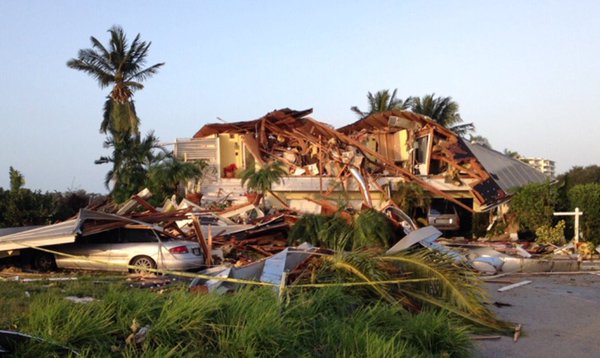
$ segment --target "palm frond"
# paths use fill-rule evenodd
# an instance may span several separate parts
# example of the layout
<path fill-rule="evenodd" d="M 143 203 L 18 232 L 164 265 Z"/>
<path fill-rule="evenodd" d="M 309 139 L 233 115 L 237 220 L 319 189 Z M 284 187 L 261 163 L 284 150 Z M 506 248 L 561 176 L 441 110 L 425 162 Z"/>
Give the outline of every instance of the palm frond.
<path fill-rule="evenodd" d="M 365 251 L 360 252 L 356 251 L 351 252 L 337 251 L 332 255 L 320 256 L 325 265 L 321 267 L 321 275 L 325 272 L 335 272 L 343 275 L 336 280 L 343 282 L 365 282 L 369 284 L 369 288 L 373 290 L 380 297 L 391 303 L 398 303 L 398 300 L 391 295 L 389 291 L 384 285 L 378 284 L 375 282 L 386 280 L 388 277 L 385 272 L 378 267 L 375 260 L 373 260 L 373 253 Z"/>
<path fill-rule="evenodd" d="M 391 222 L 384 214 L 372 209 L 367 209 L 360 212 L 353 225 L 353 248 L 356 249 L 371 247 L 377 247 L 386 248 L 390 245 L 388 241 L 393 237 L 393 228 Z"/>
<path fill-rule="evenodd" d="M 381 90 L 375 93 L 368 92 L 367 99 L 369 107 L 369 111 L 367 112 L 361 110 L 356 106 L 351 107 L 351 110 L 361 118 L 364 118 L 372 114 L 382 112 L 394 110 L 403 110 L 407 108 L 410 102 L 410 98 L 404 100 L 397 98 L 397 88 L 390 95 L 390 91 L 386 89 L 387 90 Z"/>
<path fill-rule="evenodd" d="M 458 103 L 452 100 L 452 97 L 436 97 L 434 92 L 433 94 L 428 94 L 422 97 L 413 97 L 410 103 L 410 108 L 413 112 L 427 116 L 439 124 L 446 127 L 450 127 L 463 121 L 459 113 L 459 107 Z"/>
<path fill-rule="evenodd" d="M 502 326 L 501 322 L 497 321 L 492 313 L 483 304 L 488 301 L 488 296 L 475 273 L 464 267 L 457 266 L 452 259 L 444 255 L 426 250 L 422 250 L 416 253 L 391 256 L 382 256 L 378 259 L 384 262 L 394 263 L 404 272 L 411 272 L 413 278 L 420 278 L 431 277 L 436 279 L 425 283 L 419 283 L 412 285 L 403 285 L 398 287 L 399 292 L 406 294 L 427 303 L 434 304 L 444 310 L 451 306 L 454 313 L 460 312 L 462 317 L 466 317 L 475 322 L 487 322 L 486 326 L 498 329 Z"/>
<path fill-rule="evenodd" d="M 128 76 L 127 81 L 135 80 L 136 81 L 144 81 L 149 78 L 151 77 L 158 72 L 159 68 L 163 66 L 166 63 L 159 63 L 152 66 L 137 72 L 133 73 L 132 74 Z"/>
<path fill-rule="evenodd" d="M 463 124 L 455 125 L 449 128 L 452 131 L 458 135 L 462 137 L 467 137 L 465 136 L 475 131 L 475 127 L 473 123 L 465 123 L 467 124 Z"/>

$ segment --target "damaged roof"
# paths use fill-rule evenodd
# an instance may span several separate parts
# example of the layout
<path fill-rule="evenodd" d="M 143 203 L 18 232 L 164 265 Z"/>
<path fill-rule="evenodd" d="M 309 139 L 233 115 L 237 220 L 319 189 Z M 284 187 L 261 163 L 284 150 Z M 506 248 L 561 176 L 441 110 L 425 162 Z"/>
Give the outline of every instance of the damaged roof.
<path fill-rule="evenodd" d="M 408 111 L 402 110 L 391 110 L 393 111 L 381 112 L 372 114 L 355 122 L 337 129 L 337 131 L 347 134 L 362 131 L 371 132 L 380 131 L 392 133 L 399 130 L 407 128 L 417 130 L 427 125 L 434 127 L 441 132 L 447 135 L 453 135 L 453 133 L 428 117 L 423 115 Z"/>
<path fill-rule="evenodd" d="M 493 180 L 506 192 L 512 194 L 516 188 L 532 183 L 543 183 L 548 181 L 548 177 L 536 169 L 518 160 L 509 157 L 492 149 L 487 148 L 479 144 L 471 143 L 465 140 L 464 142 L 469 149 L 483 166 L 492 176 Z"/>
<path fill-rule="evenodd" d="M 511 188 L 545 180 L 544 176 L 525 164 L 510 159 L 497 152 L 486 150 L 466 142 L 453 132 L 426 116 L 408 111 L 396 110 L 376 113 L 336 130 L 331 126 L 308 117 L 312 109 L 297 111 L 286 108 L 268 113 L 259 119 L 243 122 L 206 124 L 193 137 L 198 138 L 221 133 L 241 134 L 245 144 L 254 157 L 261 163 L 270 160 L 286 161 L 281 152 L 294 151 L 309 159 L 311 155 L 311 148 L 316 148 L 327 164 L 333 163 L 339 167 L 333 176 L 341 180 L 348 176 L 349 166 L 349 161 L 344 161 L 342 153 L 367 159 L 361 164 L 356 164 L 370 182 L 375 183 L 377 177 L 394 175 L 415 183 L 437 196 L 442 197 L 468 210 L 473 209 L 424 179 L 435 176 L 455 185 L 465 187 L 464 179 L 469 179 L 470 192 L 482 206 L 487 208 L 505 201 L 510 197 Z M 408 158 L 399 161 L 383 151 L 368 146 L 364 139 L 370 135 L 393 134 L 404 129 L 407 134 L 407 152 L 411 153 L 420 145 L 416 138 L 427 138 L 428 155 L 423 163 Z M 291 166 L 305 165 L 291 161 L 286 163 Z M 436 169 L 432 171 L 430 167 L 435 160 Z M 417 165 L 426 166 L 425 173 Z M 383 141 L 387 149 L 388 138 Z"/>
<path fill-rule="evenodd" d="M 202 138 L 211 135 L 223 133 L 241 134 L 258 131 L 259 126 L 264 126 L 264 122 L 278 126 L 301 126 L 307 118 L 304 118 L 312 113 L 313 109 L 308 109 L 300 111 L 292 110 L 288 108 L 277 110 L 275 110 L 256 120 L 236 122 L 232 123 L 214 123 L 203 126 L 192 138 Z"/>

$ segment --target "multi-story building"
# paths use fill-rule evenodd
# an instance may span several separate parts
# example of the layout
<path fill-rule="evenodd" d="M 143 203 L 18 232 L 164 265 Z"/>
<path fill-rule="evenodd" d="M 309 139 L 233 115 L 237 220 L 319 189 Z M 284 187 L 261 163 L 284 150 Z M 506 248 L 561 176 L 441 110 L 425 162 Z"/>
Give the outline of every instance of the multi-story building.
<path fill-rule="evenodd" d="M 526 163 L 531 166 L 543 173 L 552 180 L 555 176 L 555 163 L 554 161 L 537 157 L 518 157 L 522 162 Z"/>

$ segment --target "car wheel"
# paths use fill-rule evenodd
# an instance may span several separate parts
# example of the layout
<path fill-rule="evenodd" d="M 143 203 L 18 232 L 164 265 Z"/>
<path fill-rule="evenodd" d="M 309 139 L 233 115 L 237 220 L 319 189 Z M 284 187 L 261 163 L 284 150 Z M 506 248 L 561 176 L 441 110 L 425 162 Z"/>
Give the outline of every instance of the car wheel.
<path fill-rule="evenodd" d="M 34 268 L 42 272 L 50 271 L 56 268 L 56 264 L 55 260 L 54 255 L 49 253 L 44 252 L 40 252 L 35 254 L 33 261 Z"/>
<path fill-rule="evenodd" d="M 149 272 L 145 269 L 154 269 L 158 266 L 156 266 L 156 262 L 151 258 L 147 256 L 138 256 L 134 258 L 131 261 L 130 265 L 134 266 L 138 266 L 139 268 L 129 270 L 131 271 L 129 272 L 138 273 L 136 274 L 147 272 Z"/>

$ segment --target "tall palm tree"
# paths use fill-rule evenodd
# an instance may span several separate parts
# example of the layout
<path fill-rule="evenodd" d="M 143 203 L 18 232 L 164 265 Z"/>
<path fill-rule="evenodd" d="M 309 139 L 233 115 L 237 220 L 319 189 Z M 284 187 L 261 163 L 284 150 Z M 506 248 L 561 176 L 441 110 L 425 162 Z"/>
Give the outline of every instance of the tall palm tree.
<path fill-rule="evenodd" d="M 266 208 L 265 203 L 265 193 L 270 192 L 274 183 L 280 184 L 283 178 L 289 174 L 283 169 L 283 163 L 276 161 L 263 165 L 260 169 L 256 170 L 254 166 L 251 166 L 242 173 L 241 184 L 246 186 L 249 191 L 261 192 L 262 196 L 263 208 Z"/>
<path fill-rule="evenodd" d="M 112 89 L 104 105 L 104 114 L 100 129 L 101 133 L 110 133 L 115 140 L 120 140 L 130 134 L 135 136 L 139 131 L 139 122 L 132 97 L 134 91 L 143 89 L 142 82 L 155 74 L 164 63 L 158 63 L 148 67 L 145 66 L 151 42 L 141 41 L 139 33 L 130 44 L 121 26 L 113 26 L 108 31 L 111 39 L 106 47 L 97 38 L 91 37 L 92 48 L 79 50 L 78 57 L 67 61 L 68 67 L 85 72 L 97 80 L 101 88 L 112 86 Z"/>
<path fill-rule="evenodd" d="M 108 189 L 112 183 L 111 195 L 115 201 L 120 202 L 127 200 L 132 195 L 136 193 L 146 185 L 147 173 L 150 168 L 159 163 L 169 156 L 163 147 L 159 145 L 158 138 L 151 132 L 143 139 L 139 133 L 125 135 L 118 141 L 113 138 L 108 138 L 103 145 L 108 148 L 113 147 L 113 154 L 108 157 L 102 157 L 96 161 L 97 164 L 112 163 L 113 167 L 106 175 L 105 184 Z"/>
<path fill-rule="evenodd" d="M 397 92 L 397 88 L 390 94 L 389 90 L 381 90 L 375 93 L 375 95 L 368 91 L 367 97 L 369 105 L 369 111 L 362 111 L 356 106 L 351 107 L 351 110 L 355 113 L 361 118 L 364 118 L 374 113 L 383 112 L 398 109 L 407 109 L 409 105 L 410 98 L 405 100 L 400 99 L 396 98 Z"/>
<path fill-rule="evenodd" d="M 464 124 L 459 112 L 459 106 L 457 102 L 453 101 L 451 97 L 436 97 L 435 94 L 431 94 L 420 97 L 414 97 L 410 98 L 410 108 L 413 112 L 427 116 L 439 124 L 453 131 L 460 136 L 464 136 L 470 133 L 474 130 L 474 125 L 471 123 Z"/>

